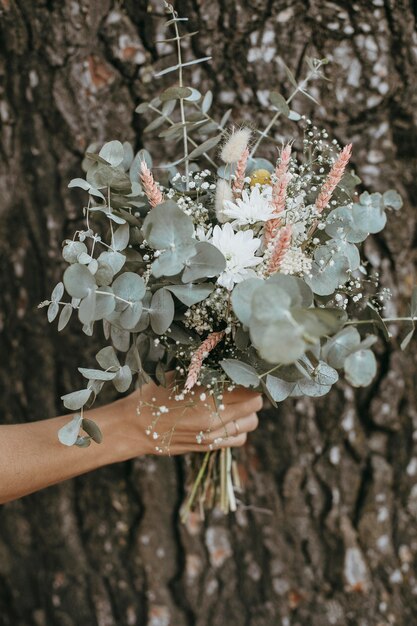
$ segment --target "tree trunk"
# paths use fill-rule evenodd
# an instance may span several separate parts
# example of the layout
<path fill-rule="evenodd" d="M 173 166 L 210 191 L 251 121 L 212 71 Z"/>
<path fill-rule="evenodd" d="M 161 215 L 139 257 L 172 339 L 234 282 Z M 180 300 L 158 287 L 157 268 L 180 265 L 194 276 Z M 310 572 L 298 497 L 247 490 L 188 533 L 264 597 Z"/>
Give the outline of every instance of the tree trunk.
<path fill-rule="evenodd" d="M 210 515 L 203 524 L 194 515 L 184 528 L 177 518 L 187 466 L 182 459 L 148 458 L 108 467 L 9 504 L 0 509 L 0 626 L 219 626 L 224 624 L 259 626 L 375 626 L 417 623 L 417 432 L 415 343 L 405 354 L 398 352 L 396 337 L 391 346 L 379 345 L 379 376 L 371 388 L 355 393 L 343 382 L 325 399 L 290 401 L 263 413 L 261 425 L 240 456 L 245 489 L 237 516 Z M 91 366 L 96 345 L 80 333 L 75 322 L 60 335 L 37 307 L 63 273 L 60 242 L 82 224 L 82 196 L 66 187 L 70 178 L 81 175 L 82 154 L 91 141 L 132 140 L 137 149 L 147 141 L 142 132 L 147 121 L 132 112 L 139 102 L 160 91 L 163 82 L 152 79 L 154 69 L 166 67 L 174 58 L 170 49 L 157 50 L 154 41 L 161 38 L 161 6 L 154 2 L 152 14 L 144 0 L 118 2 L 91 0 L 0 0 L 0 104 L 1 134 L 0 279 L 1 421 L 11 423 L 40 419 L 63 412 L 59 396 L 77 387 L 77 366 Z M 257 110 L 273 88 L 288 96 L 290 88 L 280 57 L 298 77 L 303 75 L 306 56 L 327 57 L 332 61 L 325 69 L 330 82 L 315 82 L 312 88 L 320 107 L 300 96 L 292 106 L 328 129 L 341 143 L 354 142 L 354 165 L 368 189 L 384 191 L 392 186 L 402 193 L 406 207 L 398 214 L 391 214 L 386 230 L 366 244 L 366 255 L 382 274 L 382 283 L 395 291 L 391 309 L 404 314 L 414 284 L 417 120 L 414 30 L 416 11 L 410 0 L 337 1 L 265 0 L 180 0 L 175 7 L 190 18 L 185 28 L 201 32 L 193 41 L 195 56 L 213 55 L 212 62 L 192 71 L 194 83 L 213 88 L 219 113 L 233 103 L 235 120 L 245 118 L 261 128 L 265 122 Z M 154 138 L 146 144 L 156 156 L 163 151 Z M 292 126 L 277 127 L 277 137 L 289 137 Z"/>

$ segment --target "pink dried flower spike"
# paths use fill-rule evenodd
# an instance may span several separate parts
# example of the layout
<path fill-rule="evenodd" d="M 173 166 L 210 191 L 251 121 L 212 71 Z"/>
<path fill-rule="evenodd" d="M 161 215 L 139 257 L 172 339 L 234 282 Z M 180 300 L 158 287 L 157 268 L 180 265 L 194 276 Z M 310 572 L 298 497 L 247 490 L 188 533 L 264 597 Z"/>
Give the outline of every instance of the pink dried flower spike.
<path fill-rule="evenodd" d="M 249 149 L 246 147 L 241 156 L 238 162 L 236 167 L 235 178 L 232 188 L 233 193 L 235 197 L 240 196 L 243 189 L 246 168 L 249 155 Z"/>
<path fill-rule="evenodd" d="M 163 195 L 157 186 L 152 173 L 149 169 L 145 161 L 141 161 L 141 171 L 140 178 L 146 195 L 152 208 L 163 202 Z"/>
<path fill-rule="evenodd" d="M 184 388 L 187 391 L 191 390 L 196 383 L 202 366 L 203 361 L 222 339 L 225 334 L 224 330 L 217 332 L 213 332 L 208 336 L 194 353 L 192 356 L 190 366 Z"/>
<path fill-rule="evenodd" d="M 321 213 L 327 206 L 336 187 L 342 178 L 346 167 L 351 156 L 352 148 L 352 143 L 343 148 L 338 158 L 332 167 L 317 197 L 315 204 L 317 211 Z"/>
<path fill-rule="evenodd" d="M 291 243 L 292 231 L 292 227 L 293 226 L 289 225 L 282 228 L 276 237 L 272 253 L 267 269 L 267 274 L 270 275 L 278 271 L 285 255 Z"/>
<path fill-rule="evenodd" d="M 272 191 L 272 201 L 277 215 L 285 209 L 287 187 L 291 177 L 288 171 L 288 169 L 291 157 L 291 145 L 287 144 L 282 151 L 280 161 L 276 168 L 275 173 L 276 181 L 273 186 Z M 281 220 L 277 218 L 267 221 L 265 228 L 265 243 L 268 244 L 274 237 L 281 224 Z"/>

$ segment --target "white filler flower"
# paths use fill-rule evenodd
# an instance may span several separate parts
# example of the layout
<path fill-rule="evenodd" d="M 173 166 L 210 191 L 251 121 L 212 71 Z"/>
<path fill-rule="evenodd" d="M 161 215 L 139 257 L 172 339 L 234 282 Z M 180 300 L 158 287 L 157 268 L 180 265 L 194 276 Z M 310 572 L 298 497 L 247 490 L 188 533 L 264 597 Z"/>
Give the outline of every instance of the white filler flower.
<path fill-rule="evenodd" d="M 274 207 L 271 202 L 271 188 L 267 187 L 263 192 L 256 186 L 250 191 L 250 196 L 246 190 L 242 192 L 242 198 L 235 201 L 225 200 L 223 212 L 224 216 L 234 220 L 233 226 L 242 226 L 259 222 L 265 222 L 275 217 L 274 212 Z"/>
<path fill-rule="evenodd" d="M 218 278 L 217 283 L 231 291 L 235 283 L 239 283 L 248 278 L 256 276 L 255 272 L 249 268 L 257 265 L 263 260 L 259 257 L 255 257 L 255 253 L 260 246 L 261 240 L 253 237 L 253 230 L 248 230 L 235 232 L 231 224 L 227 223 L 221 227 L 216 225 L 213 230 L 213 235 L 210 242 L 221 251 L 226 260 L 226 268 Z"/>

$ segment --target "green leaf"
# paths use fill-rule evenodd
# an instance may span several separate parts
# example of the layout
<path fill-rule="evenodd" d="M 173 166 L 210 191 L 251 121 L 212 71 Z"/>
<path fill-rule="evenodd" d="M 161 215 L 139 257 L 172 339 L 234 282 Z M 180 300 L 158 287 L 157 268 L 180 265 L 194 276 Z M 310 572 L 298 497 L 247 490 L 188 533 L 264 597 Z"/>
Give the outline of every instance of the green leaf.
<path fill-rule="evenodd" d="M 175 295 L 181 302 L 190 307 L 191 306 L 206 299 L 212 292 L 215 286 L 211 283 L 195 284 L 190 283 L 185 285 L 174 285 L 168 286 L 165 288 Z"/>
<path fill-rule="evenodd" d="M 366 386 L 370 384 L 375 376 L 376 375 L 377 367 L 375 356 L 371 350 L 366 349 L 364 350 L 359 350 L 349 355 L 344 362 L 344 366 L 346 377 L 349 383 L 356 387 Z"/>
<path fill-rule="evenodd" d="M 222 138 L 222 133 L 216 136 L 208 139 L 192 150 L 188 156 L 189 160 L 195 159 L 211 150 L 213 148 L 219 143 Z"/>
<path fill-rule="evenodd" d="M 285 99 L 282 95 L 277 92 L 270 92 L 269 98 L 273 106 L 282 114 L 288 117 L 290 113 L 289 107 Z"/>
<path fill-rule="evenodd" d="M 206 92 L 206 93 L 201 104 L 201 109 L 204 114 L 206 114 L 209 110 L 212 104 L 213 100 L 213 95 L 211 91 L 210 90 Z"/>
<path fill-rule="evenodd" d="M 66 269 L 63 276 L 63 281 L 68 294 L 77 298 L 85 298 L 91 290 L 95 289 L 96 285 L 94 277 L 88 269 L 83 265 L 76 263 Z"/>
<path fill-rule="evenodd" d="M 85 432 L 91 437 L 91 439 L 97 443 L 101 443 L 103 439 L 103 435 L 99 427 L 96 422 L 87 418 L 83 418 L 82 423 L 82 427 Z"/>
<path fill-rule="evenodd" d="M 129 224 L 125 223 L 116 229 L 113 235 L 112 248 L 117 251 L 124 250 L 127 246 L 129 242 L 130 230 Z"/>
<path fill-rule="evenodd" d="M 117 277 L 113 283 L 112 287 L 114 294 L 130 303 L 138 302 L 142 299 L 146 291 L 146 287 L 143 278 L 133 272 L 125 272 Z M 124 303 L 120 303 L 124 308 L 129 305 Z"/>
<path fill-rule="evenodd" d="M 358 243 L 364 241 L 368 235 L 368 231 L 360 229 L 354 220 L 352 210 L 346 206 L 341 206 L 331 211 L 327 217 L 325 230 L 327 234 L 336 239 L 344 239 L 348 242 L 353 243 Z"/>
<path fill-rule="evenodd" d="M 108 266 L 112 269 L 113 273 L 116 274 L 121 270 L 124 265 L 126 261 L 125 255 L 119 252 L 115 251 L 104 251 L 98 256 L 99 265 L 104 264 Z"/>
<path fill-rule="evenodd" d="M 47 316 L 48 320 L 50 323 L 55 319 L 58 314 L 59 310 L 59 306 L 57 302 L 51 302 L 49 306 L 48 305 Z"/>
<path fill-rule="evenodd" d="M 190 282 L 202 278 L 211 278 L 218 275 L 223 272 L 226 266 L 226 260 L 222 253 L 213 245 L 204 241 L 195 244 L 195 254 L 187 260 L 182 279 L 183 282 Z"/>
<path fill-rule="evenodd" d="M 91 289 L 88 294 L 81 302 L 78 311 L 78 315 L 80 320 L 84 325 L 89 324 L 94 321 L 94 316 L 96 308 L 96 296 L 95 289 Z"/>
<path fill-rule="evenodd" d="M 313 292 L 303 279 L 293 276 L 277 273 L 267 279 L 266 284 L 274 284 L 281 288 L 290 298 L 290 302 L 291 306 L 297 306 L 310 307 L 313 303 Z"/>
<path fill-rule="evenodd" d="M 128 365 L 122 366 L 117 374 L 117 376 L 113 379 L 113 383 L 116 389 L 121 393 L 122 393 L 128 390 L 131 384 L 132 380 L 132 373 Z"/>
<path fill-rule="evenodd" d="M 69 422 L 58 431 L 58 438 L 61 444 L 68 446 L 71 446 L 75 444 L 77 440 L 82 421 L 82 416 L 78 414 L 73 417 L 71 421 Z"/>
<path fill-rule="evenodd" d="M 120 165 L 123 161 L 124 157 L 124 151 L 122 143 L 119 141 L 112 141 L 105 144 L 99 152 L 99 156 L 112 166 L 116 166 Z"/>
<path fill-rule="evenodd" d="M 295 387 L 295 383 L 288 382 L 275 377 L 271 375 L 267 375 L 265 382 L 268 391 L 275 402 L 281 402 L 285 400 L 291 393 Z"/>
<path fill-rule="evenodd" d="M 338 256 L 331 262 L 326 262 L 325 258 L 321 264 L 323 253 L 319 247 L 314 254 L 314 259 L 311 271 L 311 275 L 306 276 L 305 281 L 315 294 L 322 296 L 331 295 L 341 286 L 345 284 L 349 278 L 349 260 L 344 256 Z"/>
<path fill-rule="evenodd" d="M 368 302 L 367 307 L 370 313 L 371 320 L 381 331 L 385 340 L 388 341 L 390 340 L 391 336 L 386 325 L 375 306 Z"/>
<path fill-rule="evenodd" d="M 386 207 L 390 207 L 395 210 L 399 210 L 403 206 L 403 202 L 401 197 L 396 190 L 388 190 L 382 195 L 383 202 Z"/>
<path fill-rule="evenodd" d="M 110 287 L 104 286 L 100 288 L 100 292 L 105 292 L 103 293 L 96 293 L 95 306 L 93 316 L 93 320 L 98 320 L 106 318 L 114 311 L 116 302 L 113 296 L 113 291 Z"/>
<path fill-rule="evenodd" d="M 195 253 L 196 248 L 193 240 L 189 240 L 189 243 L 180 243 L 173 248 L 175 249 L 168 250 L 162 253 L 152 264 L 152 272 L 155 277 L 158 278 L 162 276 L 174 276 L 180 273 L 188 259 L 192 257 Z"/>
<path fill-rule="evenodd" d="M 107 346 L 101 350 L 96 354 L 96 359 L 99 364 L 103 369 L 116 368 L 120 368 L 120 364 L 113 346 Z"/>
<path fill-rule="evenodd" d="M 91 393 L 91 389 L 84 389 L 77 391 L 61 396 L 65 407 L 71 410 L 77 410 L 84 406 L 90 397 Z"/>
<path fill-rule="evenodd" d="M 188 243 L 193 236 L 194 232 L 193 220 L 183 212 L 171 199 L 158 205 L 150 211 L 144 221 L 142 229 L 144 237 L 151 246 L 155 249 L 162 250 L 169 249 L 174 250 L 179 244 Z"/>
<path fill-rule="evenodd" d="M 64 247 L 62 252 L 64 260 L 70 263 L 76 263 L 79 256 L 83 253 L 87 253 L 87 246 L 83 242 L 73 241 L 68 241 Z"/>
<path fill-rule="evenodd" d="M 63 330 L 68 323 L 72 314 L 73 308 L 71 304 L 66 304 L 61 311 L 58 321 L 58 331 L 59 331 Z"/>
<path fill-rule="evenodd" d="M 360 345 L 361 339 L 358 330 L 352 326 L 348 326 L 329 339 L 323 347 L 323 356 L 328 362 L 331 367 L 338 369 L 342 368 L 346 357 Z"/>
<path fill-rule="evenodd" d="M 339 308 L 332 308 L 320 308 L 300 309 L 292 308 L 291 313 L 293 317 L 299 324 L 303 326 L 303 333 L 309 343 L 311 341 L 316 342 L 321 336 L 334 334 L 341 328 L 347 319 L 347 315 L 345 311 Z"/>
<path fill-rule="evenodd" d="M 220 365 L 232 381 L 239 385 L 246 387 L 257 387 L 260 383 L 259 375 L 253 367 L 237 359 L 225 359 L 220 361 Z"/>
<path fill-rule="evenodd" d="M 232 291 L 231 299 L 233 310 L 238 318 L 245 326 L 249 326 L 252 313 L 252 300 L 255 292 L 263 283 L 262 279 L 255 278 L 251 278 L 238 283 Z"/>
<path fill-rule="evenodd" d="M 353 205 L 352 212 L 353 219 L 356 227 L 361 230 L 370 233 L 376 233 L 381 231 L 385 226 L 387 220 L 380 194 L 365 194 L 365 193 L 360 196 L 360 204 L 356 203 Z"/>
<path fill-rule="evenodd" d="M 170 326 L 174 318 L 175 310 L 175 305 L 171 293 L 165 289 L 160 289 L 155 292 L 152 298 L 150 310 L 149 311 L 151 327 L 154 332 L 159 335 L 164 334 Z"/>
<path fill-rule="evenodd" d="M 104 371 L 96 369 L 91 369 L 79 367 L 78 370 L 83 376 L 89 380 L 94 380 L 107 381 L 112 380 L 116 376 L 117 372 Z"/>
<path fill-rule="evenodd" d="M 163 92 L 160 96 L 161 102 L 165 102 L 171 100 L 180 99 L 184 99 L 192 95 L 192 91 L 191 88 L 185 87 L 170 87 Z"/>

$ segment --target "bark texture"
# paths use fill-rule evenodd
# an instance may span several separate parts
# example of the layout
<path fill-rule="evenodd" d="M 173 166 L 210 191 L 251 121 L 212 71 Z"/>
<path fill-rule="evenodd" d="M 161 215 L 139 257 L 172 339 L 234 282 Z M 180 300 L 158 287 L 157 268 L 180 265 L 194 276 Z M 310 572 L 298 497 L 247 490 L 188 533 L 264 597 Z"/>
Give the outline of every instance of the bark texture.
<path fill-rule="evenodd" d="M 180 526 L 178 515 L 185 466 L 182 461 L 150 458 L 109 467 L 2 507 L 0 511 L 0 626 L 347 626 L 410 626 L 417 623 L 417 428 L 415 343 L 402 355 L 394 343 L 379 348 L 379 376 L 371 388 L 357 393 L 341 383 L 325 400 L 289 402 L 267 413 L 243 454 L 246 508 L 230 519 L 213 515 L 203 524 L 193 517 L 187 527 Z M 62 272 L 60 242 L 81 224 L 81 195 L 67 189 L 68 180 L 79 175 L 82 153 L 90 142 L 120 138 L 142 146 L 145 121 L 133 113 L 135 105 L 160 89 L 151 74 L 173 60 L 171 49 L 157 50 L 154 41 L 161 28 L 144 0 L 112 2 L 108 0 L 0 0 L 0 262 L 1 422 L 24 422 L 62 413 L 59 396 L 77 387 L 76 366 L 92 364 L 95 345 L 72 328 L 59 335 L 35 306 L 48 295 Z M 367 187 L 383 191 L 394 185 L 403 195 L 406 205 L 399 215 L 391 215 L 386 230 L 366 245 L 367 256 L 381 270 L 383 284 L 394 289 L 396 311 L 404 313 L 415 277 L 417 106 L 415 8 L 411 0 L 276 0 L 182 0 L 175 6 L 190 19 L 186 29 L 201 31 L 193 43 L 195 55 L 213 54 L 213 62 L 194 70 L 194 82 L 213 87 L 220 111 L 233 102 L 237 115 L 261 125 L 256 101 L 263 101 L 272 87 L 288 95 L 290 87 L 278 58 L 282 57 L 298 77 L 306 55 L 330 58 L 326 82 L 316 83 L 313 90 L 322 105 L 317 108 L 304 99 L 297 100 L 293 107 L 327 126 L 340 142 L 354 142 L 354 164 Z M 155 154 L 162 149 L 154 141 L 147 144 Z"/>

